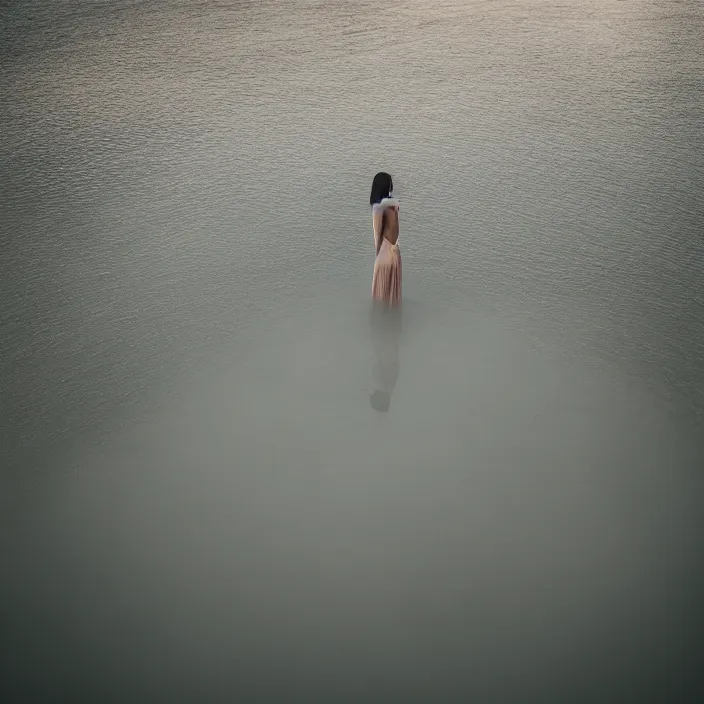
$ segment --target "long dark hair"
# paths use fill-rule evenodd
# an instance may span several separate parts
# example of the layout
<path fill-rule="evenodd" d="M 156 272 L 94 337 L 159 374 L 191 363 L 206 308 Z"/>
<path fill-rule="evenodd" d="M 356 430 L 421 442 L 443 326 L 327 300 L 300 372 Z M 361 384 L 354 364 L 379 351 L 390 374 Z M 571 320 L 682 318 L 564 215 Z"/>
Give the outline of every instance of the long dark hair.
<path fill-rule="evenodd" d="M 393 189 L 393 182 L 391 176 L 385 172 L 379 172 L 374 177 L 371 189 L 370 200 L 370 207 L 379 202 L 384 198 L 388 198 Z"/>
<path fill-rule="evenodd" d="M 393 182 L 391 176 L 385 172 L 380 172 L 375 175 L 373 180 L 370 197 L 370 207 L 379 202 L 383 199 L 389 197 L 393 189 Z M 379 232 L 379 237 L 376 245 L 376 253 L 379 253 L 383 239 L 383 235 L 386 224 L 386 213 L 382 213 L 382 219 Z"/>

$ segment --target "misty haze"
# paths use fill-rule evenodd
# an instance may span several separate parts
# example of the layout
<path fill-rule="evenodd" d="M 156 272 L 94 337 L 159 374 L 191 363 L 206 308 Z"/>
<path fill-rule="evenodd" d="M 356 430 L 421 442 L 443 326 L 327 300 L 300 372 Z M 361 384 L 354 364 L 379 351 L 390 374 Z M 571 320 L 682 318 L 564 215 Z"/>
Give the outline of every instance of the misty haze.
<path fill-rule="evenodd" d="M 11 0 L 0 9 L 0 194 L 0 699 L 4 702 L 489 702 L 702 702 L 702 500 L 704 494 L 704 4 L 698 0 L 594 0 L 582 2 L 458 0 L 335 1 Z M 377 363 L 369 309 L 374 249 L 369 202 L 370 180 L 379 169 L 391 172 L 400 207 L 404 315 L 397 343 L 398 371 L 387 413 L 371 407 Z"/>

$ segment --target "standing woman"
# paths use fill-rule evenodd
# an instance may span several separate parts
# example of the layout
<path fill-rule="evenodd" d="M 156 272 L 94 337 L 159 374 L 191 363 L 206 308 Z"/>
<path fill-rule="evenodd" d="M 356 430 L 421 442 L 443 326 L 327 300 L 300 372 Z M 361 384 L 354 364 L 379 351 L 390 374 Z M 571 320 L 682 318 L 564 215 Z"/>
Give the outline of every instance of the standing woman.
<path fill-rule="evenodd" d="M 373 274 L 372 295 L 374 301 L 384 303 L 391 307 L 399 307 L 401 302 L 401 289 L 402 267 L 400 250 L 398 245 L 399 229 L 399 202 L 392 197 L 393 184 L 390 174 L 383 172 L 375 174 L 371 188 L 370 203 L 372 210 L 374 236 L 376 251 L 376 257 Z"/>
<path fill-rule="evenodd" d="M 371 318 L 376 360 L 376 389 L 370 398 L 372 408 L 385 413 L 389 410 L 392 395 L 399 373 L 399 344 L 401 329 L 401 282 L 402 270 L 400 250 L 398 245 L 399 229 L 399 202 L 392 198 L 393 183 L 389 174 L 381 172 L 374 177 L 371 191 L 370 204 L 372 209 L 374 238 L 376 250 L 376 258 L 373 272 Z"/>

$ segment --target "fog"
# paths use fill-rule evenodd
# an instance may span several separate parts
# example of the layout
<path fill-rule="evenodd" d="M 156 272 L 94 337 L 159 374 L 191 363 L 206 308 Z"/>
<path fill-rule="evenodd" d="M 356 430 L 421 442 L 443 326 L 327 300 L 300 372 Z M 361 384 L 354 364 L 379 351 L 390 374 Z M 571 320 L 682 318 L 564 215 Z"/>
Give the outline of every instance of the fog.
<path fill-rule="evenodd" d="M 400 371 L 388 414 L 371 409 L 368 396 L 374 388 L 374 348 L 366 300 L 327 300 L 248 337 L 230 358 L 217 359 L 172 391 L 169 401 L 74 461 L 70 472 L 23 490 L 3 512 L 14 527 L 3 595 L 10 681 L 51 698 L 51 692 L 79 690 L 102 700 L 136 701 L 156 696 L 175 701 L 308 697 L 356 700 L 370 696 L 459 701 L 473 695 L 484 701 L 607 694 L 651 701 L 687 692 L 688 681 L 672 678 L 691 658 L 700 585 L 700 482 L 691 438 L 674 444 L 671 423 L 640 385 L 587 359 L 574 375 L 574 359 L 547 356 L 505 323 L 459 310 L 449 311 L 409 300 L 399 345 Z"/>
<path fill-rule="evenodd" d="M 498 702 L 698 703 L 704 700 L 702 645 L 704 450 L 704 93 L 704 17 L 700 0 L 598 0 L 557 4 L 549 0 L 390 0 L 386 7 L 364 1 L 273 0 L 248 2 L 27 0 L 2 4 L 0 44 L 0 702 L 11 702 Z M 373 173 L 390 171 L 400 206 L 403 317 L 379 322 L 369 308 L 374 249 L 368 199 Z"/>

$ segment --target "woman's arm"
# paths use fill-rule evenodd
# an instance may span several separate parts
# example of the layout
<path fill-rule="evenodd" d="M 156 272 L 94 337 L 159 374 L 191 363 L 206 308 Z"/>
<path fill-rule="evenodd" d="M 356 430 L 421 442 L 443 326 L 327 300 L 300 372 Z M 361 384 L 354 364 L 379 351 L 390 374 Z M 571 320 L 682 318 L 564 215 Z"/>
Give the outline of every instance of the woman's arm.
<path fill-rule="evenodd" d="M 385 215 L 385 211 L 380 209 L 374 212 L 374 227 L 375 243 L 376 253 L 378 256 L 383 239 L 383 233 L 386 221 Z"/>

